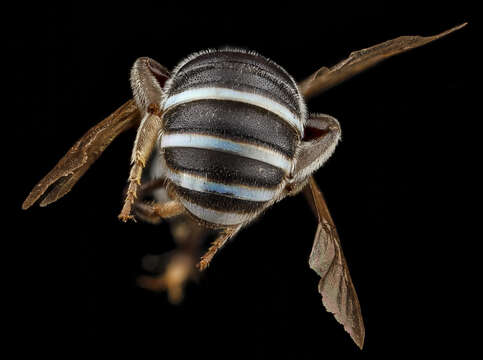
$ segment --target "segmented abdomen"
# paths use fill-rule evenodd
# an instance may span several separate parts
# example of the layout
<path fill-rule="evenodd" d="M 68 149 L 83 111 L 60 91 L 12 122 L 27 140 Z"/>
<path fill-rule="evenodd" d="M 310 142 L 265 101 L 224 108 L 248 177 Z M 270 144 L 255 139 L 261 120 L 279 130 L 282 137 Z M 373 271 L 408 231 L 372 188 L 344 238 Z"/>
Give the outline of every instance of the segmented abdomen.
<path fill-rule="evenodd" d="M 246 222 L 278 197 L 283 187 L 285 179 L 291 172 L 295 150 L 302 135 L 305 116 L 304 104 L 294 81 L 285 71 L 275 64 L 256 54 L 232 50 L 225 50 L 197 54 L 182 62 L 175 70 L 166 87 L 166 95 L 163 105 L 163 133 L 159 144 L 167 170 L 167 176 L 185 207 L 191 214 L 207 223 L 221 225 L 234 225 Z"/>

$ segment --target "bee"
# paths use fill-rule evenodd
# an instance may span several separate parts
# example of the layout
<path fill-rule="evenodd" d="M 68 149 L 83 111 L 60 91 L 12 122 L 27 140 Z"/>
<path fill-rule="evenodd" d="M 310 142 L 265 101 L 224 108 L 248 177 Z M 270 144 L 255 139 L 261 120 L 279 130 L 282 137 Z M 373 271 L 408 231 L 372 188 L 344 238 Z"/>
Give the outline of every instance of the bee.
<path fill-rule="evenodd" d="M 138 128 L 131 157 L 131 167 L 123 207 L 118 217 L 123 221 L 138 219 L 153 222 L 178 217 L 191 220 L 201 227 L 216 230 L 216 238 L 197 264 L 199 270 L 206 269 L 217 252 L 242 229 L 273 205 L 286 197 L 303 192 L 315 213 L 318 225 L 309 262 L 311 268 L 320 276 L 319 289 L 325 308 L 335 316 L 359 347 L 363 347 L 365 331 L 359 302 L 340 243 L 339 237 L 323 196 L 312 176 L 333 153 L 341 136 L 340 123 L 333 116 L 307 112 L 306 101 L 389 57 L 438 39 L 467 25 L 463 24 L 434 36 L 403 36 L 350 54 L 348 58 L 330 68 L 323 67 L 298 84 L 281 66 L 255 52 L 231 48 L 203 51 L 190 55 L 178 64 L 172 72 L 151 58 L 143 57 L 136 60 L 131 71 L 131 85 L 134 97 L 85 134 L 44 178 L 35 186 L 22 205 L 25 210 L 38 201 L 45 206 L 63 197 L 118 135 L 131 128 Z M 176 289 L 173 296 L 179 298 L 180 286 L 187 278 L 192 265 L 184 256 L 170 263 L 179 271 L 166 269 L 172 280 L 164 278 L 167 288 Z M 205 237 L 206 233 L 186 224 L 189 233 L 173 235 L 189 244 Z M 154 202 L 143 201 L 149 193 L 155 198 Z"/>

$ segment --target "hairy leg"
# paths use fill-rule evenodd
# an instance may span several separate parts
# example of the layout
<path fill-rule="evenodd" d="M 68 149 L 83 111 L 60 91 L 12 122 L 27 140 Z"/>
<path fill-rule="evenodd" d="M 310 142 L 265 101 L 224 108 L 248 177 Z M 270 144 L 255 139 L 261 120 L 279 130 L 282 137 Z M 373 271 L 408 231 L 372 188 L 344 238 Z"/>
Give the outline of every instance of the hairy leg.
<path fill-rule="evenodd" d="M 200 261 L 197 265 L 200 271 L 205 270 L 209 265 L 214 256 L 223 245 L 240 230 L 241 226 L 236 227 L 228 228 L 222 231 L 210 246 L 206 253 L 201 257 Z"/>
<path fill-rule="evenodd" d="M 123 208 L 119 216 L 121 220 L 126 221 L 134 218 L 131 214 L 131 210 L 137 198 L 140 185 L 142 172 L 155 146 L 157 140 L 162 128 L 162 112 L 160 108 L 163 94 L 162 87 L 170 75 L 167 69 L 152 59 L 144 57 L 136 60 L 131 71 L 131 85 L 136 103 L 140 111 L 143 115 L 137 134 L 131 158 L 131 169 L 128 182 L 129 184 Z"/>
<path fill-rule="evenodd" d="M 145 216 L 153 219 L 157 218 L 162 219 L 170 218 L 181 214 L 184 212 L 184 208 L 182 204 L 176 200 L 172 200 L 165 203 L 148 203 L 139 201 L 135 203 L 135 209 L 140 212 Z"/>
<path fill-rule="evenodd" d="M 141 178 L 142 172 L 146 164 L 155 145 L 162 124 L 160 116 L 156 114 L 152 114 L 148 113 L 144 118 L 138 131 L 132 155 L 131 163 L 132 165 L 128 182 L 129 184 L 123 208 L 119 216 L 122 221 L 126 221 L 133 218 L 131 211 L 133 205 L 136 201 L 138 194 L 138 190 L 141 184 Z"/>

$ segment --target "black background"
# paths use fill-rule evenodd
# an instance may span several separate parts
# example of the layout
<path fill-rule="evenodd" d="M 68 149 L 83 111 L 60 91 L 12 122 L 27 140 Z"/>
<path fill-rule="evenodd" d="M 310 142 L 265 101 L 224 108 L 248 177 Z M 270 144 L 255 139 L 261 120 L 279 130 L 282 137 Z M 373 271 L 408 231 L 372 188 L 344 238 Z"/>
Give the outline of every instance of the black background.
<path fill-rule="evenodd" d="M 4 70 L 9 82 L 12 130 L 7 133 L 8 154 L 5 192 L 12 209 L 3 222 L 15 230 L 7 239 L 14 249 L 3 254 L 10 263 L 6 277 L 12 282 L 15 320 L 9 332 L 20 340 L 18 352 L 30 348 L 39 353 L 61 352 L 67 355 L 98 344 L 112 351 L 155 349 L 159 358 L 211 357 L 282 358 L 311 359 L 333 356 L 414 353 L 430 354 L 450 348 L 466 328 L 452 323 L 463 314 L 454 305 L 462 271 L 454 258 L 465 256 L 452 235 L 466 225 L 455 222 L 452 215 L 460 210 L 448 204 L 462 195 L 453 181 L 466 167 L 460 155 L 469 149 L 464 141 L 471 118 L 468 82 L 474 76 L 468 64 L 472 51 L 469 38 L 473 30 L 469 9 L 440 6 L 426 9 L 405 3 L 391 8 L 316 7 L 301 3 L 272 7 L 240 3 L 210 8 L 195 8 L 181 2 L 171 5 L 132 4 L 113 7 L 28 8 L 11 10 L 16 24 L 6 34 L 10 62 Z M 66 198 L 48 207 L 21 211 L 20 204 L 33 186 L 87 129 L 101 120 L 130 97 L 129 70 L 136 57 L 149 56 L 170 68 L 192 51 L 229 45 L 253 49 L 276 61 L 297 79 L 302 79 L 323 65 L 333 65 L 353 51 L 402 35 L 431 35 L 469 20 L 471 25 L 448 37 L 392 59 L 309 102 L 310 111 L 329 113 L 340 120 L 344 136 L 334 155 L 316 175 L 336 222 L 362 308 L 366 329 L 366 343 L 362 354 L 334 318 L 323 309 L 316 287 L 318 279 L 306 264 L 317 224 L 302 197 L 286 199 L 245 230 L 220 253 L 198 283 L 190 283 L 181 306 L 171 306 L 165 296 L 137 288 L 135 284 L 143 254 L 162 253 L 174 248 L 166 225 L 121 224 L 116 217 L 121 207 L 121 196 L 128 174 L 130 153 L 135 134 L 131 131 L 119 137 Z"/>

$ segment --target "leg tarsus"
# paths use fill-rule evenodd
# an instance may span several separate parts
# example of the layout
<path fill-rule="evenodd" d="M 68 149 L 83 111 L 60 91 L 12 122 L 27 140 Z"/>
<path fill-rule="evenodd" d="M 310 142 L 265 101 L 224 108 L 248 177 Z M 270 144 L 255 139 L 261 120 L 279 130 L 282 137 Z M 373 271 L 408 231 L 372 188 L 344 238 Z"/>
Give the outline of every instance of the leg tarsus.
<path fill-rule="evenodd" d="M 125 222 L 130 219 L 134 219 L 134 215 L 131 215 L 132 205 L 136 202 L 138 193 L 138 189 L 140 186 L 140 182 L 142 171 L 144 167 L 143 163 L 140 161 L 136 161 L 132 167 L 130 173 L 129 180 L 129 184 L 124 204 L 121 212 L 118 218 Z"/>
<path fill-rule="evenodd" d="M 221 247 L 223 247 L 226 242 L 238 232 L 241 226 L 230 228 L 226 229 L 220 233 L 218 237 L 213 241 L 209 248 L 206 252 L 201 258 L 197 266 L 200 271 L 204 271 L 209 265 L 214 256 Z"/>

